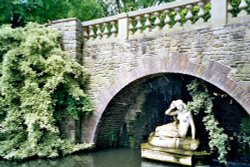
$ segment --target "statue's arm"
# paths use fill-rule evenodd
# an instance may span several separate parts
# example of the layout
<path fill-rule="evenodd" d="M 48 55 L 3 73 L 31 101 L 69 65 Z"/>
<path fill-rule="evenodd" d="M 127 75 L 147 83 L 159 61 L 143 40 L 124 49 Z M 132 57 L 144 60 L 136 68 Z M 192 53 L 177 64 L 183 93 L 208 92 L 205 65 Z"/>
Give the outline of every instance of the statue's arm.
<path fill-rule="evenodd" d="M 192 139 L 195 139 L 195 134 L 196 136 L 195 132 L 196 134 L 196 130 L 194 122 L 193 117 L 190 111 L 190 117 L 189 118 L 190 122 L 189 120 L 191 128 Z"/>
<path fill-rule="evenodd" d="M 175 106 L 171 103 L 170 107 L 165 111 L 166 116 L 167 115 L 171 115 L 172 116 L 177 115 L 177 111 L 173 112 L 173 109 L 175 109 Z"/>

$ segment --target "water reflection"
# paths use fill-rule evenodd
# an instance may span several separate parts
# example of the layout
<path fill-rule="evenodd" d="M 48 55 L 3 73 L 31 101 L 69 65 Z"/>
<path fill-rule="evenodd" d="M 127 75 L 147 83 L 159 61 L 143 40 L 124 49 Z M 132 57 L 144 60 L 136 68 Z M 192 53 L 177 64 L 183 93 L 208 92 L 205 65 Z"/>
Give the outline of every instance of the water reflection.
<path fill-rule="evenodd" d="M 105 150 L 89 153 L 84 153 L 51 160 L 33 160 L 25 162 L 16 162 L 0 161 L 0 167 L 179 167 L 179 165 L 176 165 L 159 163 L 151 161 L 142 160 L 140 156 L 140 150 L 134 149 L 114 149 L 112 150 Z M 228 165 L 234 167 L 239 166 L 239 164 L 238 164 L 236 165 Z M 245 165 L 241 165 L 242 167 L 246 167 Z"/>
<path fill-rule="evenodd" d="M 114 150 L 105 150 L 96 152 L 79 154 L 77 155 L 73 155 L 62 158 L 50 160 L 33 160 L 25 162 L 16 162 L 0 161 L 0 167 L 119 167 L 133 167 L 140 166 L 140 154 L 139 150 L 127 149 L 116 149 Z"/>

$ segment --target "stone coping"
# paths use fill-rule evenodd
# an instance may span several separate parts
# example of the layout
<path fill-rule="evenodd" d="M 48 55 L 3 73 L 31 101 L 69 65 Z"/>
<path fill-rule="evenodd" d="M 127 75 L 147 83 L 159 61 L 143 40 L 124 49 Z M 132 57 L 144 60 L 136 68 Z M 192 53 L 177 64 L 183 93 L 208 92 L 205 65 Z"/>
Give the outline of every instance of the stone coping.
<path fill-rule="evenodd" d="M 75 21 L 79 22 L 80 21 L 76 18 L 68 18 L 66 19 L 61 19 L 57 20 L 49 21 L 49 24 L 54 24 L 66 22 Z"/>
<path fill-rule="evenodd" d="M 135 11 L 128 12 L 128 16 L 130 17 L 134 17 L 140 15 L 144 15 L 144 14 L 156 12 L 165 10 L 178 7 L 184 6 L 186 5 L 200 2 L 202 0 L 184 0 L 180 2 L 173 2 L 165 4 L 160 5 L 158 6 L 150 7 L 142 9 Z"/>
<path fill-rule="evenodd" d="M 84 27 L 98 24 L 102 24 L 103 23 L 115 21 L 119 19 L 126 18 L 128 16 L 127 13 L 122 13 L 117 15 L 116 15 L 103 18 L 93 20 L 82 22 L 82 24 Z"/>

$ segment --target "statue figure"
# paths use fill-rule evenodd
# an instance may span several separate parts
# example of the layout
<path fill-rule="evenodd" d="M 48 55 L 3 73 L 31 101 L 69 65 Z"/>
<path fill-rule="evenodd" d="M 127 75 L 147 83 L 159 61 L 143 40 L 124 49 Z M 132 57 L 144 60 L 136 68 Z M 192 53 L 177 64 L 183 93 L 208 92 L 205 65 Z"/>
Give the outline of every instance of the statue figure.
<path fill-rule="evenodd" d="M 151 134 L 149 138 L 149 144 L 161 147 L 176 148 L 188 150 L 195 150 L 198 148 L 198 144 L 199 144 L 198 140 L 195 140 L 195 127 L 193 117 L 191 113 L 191 111 L 188 111 L 185 103 L 181 100 L 176 100 L 171 103 L 169 108 L 166 110 L 165 114 L 168 115 L 172 116 L 176 116 L 175 121 L 171 123 L 157 127 L 154 133 Z M 191 132 L 192 138 L 187 137 L 186 138 L 189 127 L 191 127 Z"/>
<path fill-rule="evenodd" d="M 198 165 L 199 166 L 206 166 L 210 157 L 210 153 L 202 151 L 196 151 L 199 145 L 199 141 L 195 139 L 195 126 L 193 117 L 191 111 L 188 111 L 185 103 L 181 100 L 176 100 L 171 103 L 169 108 L 165 112 L 166 115 L 174 116 L 176 121 L 160 126 L 156 127 L 155 132 L 151 133 L 148 139 L 148 142 L 141 144 L 141 157 L 153 160 L 156 160 L 164 162 L 169 162 L 183 165 L 194 166 Z M 188 137 L 187 134 L 190 126 L 191 128 L 191 137 Z"/>
<path fill-rule="evenodd" d="M 182 100 L 176 100 L 171 103 L 169 109 L 166 110 L 165 114 L 168 115 L 173 116 L 177 115 L 177 119 L 173 122 L 165 125 L 160 126 L 156 128 L 156 134 L 154 135 L 158 136 L 163 139 L 167 137 L 180 138 L 186 137 L 189 128 L 191 125 L 191 129 L 192 139 L 195 139 L 195 127 L 193 119 L 191 112 L 187 110 L 186 105 Z"/>

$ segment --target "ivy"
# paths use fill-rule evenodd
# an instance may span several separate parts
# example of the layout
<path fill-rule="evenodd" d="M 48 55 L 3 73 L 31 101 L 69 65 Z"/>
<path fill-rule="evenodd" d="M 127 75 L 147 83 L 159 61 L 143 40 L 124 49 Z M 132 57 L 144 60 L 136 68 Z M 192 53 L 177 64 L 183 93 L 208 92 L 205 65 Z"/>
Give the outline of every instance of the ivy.
<path fill-rule="evenodd" d="M 208 132 L 209 140 L 209 146 L 211 150 L 217 150 L 219 155 L 218 154 L 218 159 L 220 163 L 227 164 L 226 157 L 228 153 L 229 148 L 228 143 L 229 139 L 227 134 L 224 133 L 224 129 L 223 128 L 219 126 L 219 122 L 216 119 L 214 115 L 213 108 L 213 101 L 212 103 L 213 98 L 210 94 L 205 83 L 203 82 L 198 82 L 197 80 L 193 80 L 190 84 L 187 85 L 187 88 L 190 93 L 192 97 L 193 101 L 189 102 L 188 102 L 187 106 L 189 110 L 194 112 L 195 115 L 199 114 L 199 113 L 204 111 L 205 115 L 202 120 L 205 126 L 206 131 Z"/>
<path fill-rule="evenodd" d="M 241 152 L 244 156 L 244 154 L 249 155 L 250 151 L 250 119 L 248 117 L 244 117 L 246 118 L 243 118 L 241 123 L 240 126 L 240 134 L 236 137 L 238 137 L 238 142 L 240 143 L 239 152 Z"/>
<path fill-rule="evenodd" d="M 60 132 L 57 125 L 61 118 L 71 115 L 77 120 L 81 114 L 86 114 L 92 111 L 88 98 L 84 91 L 87 80 L 87 76 L 83 67 L 71 59 L 66 53 L 61 50 L 58 35 L 56 32 L 42 25 L 29 23 L 26 27 L 13 29 L 9 26 L 3 26 L 0 30 L 0 73 L 1 71 L 0 81 L 0 157 L 7 159 L 23 159 L 31 157 L 46 157 L 50 158 L 72 153 L 90 146 L 83 144 L 74 144 L 60 137 Z"/>

